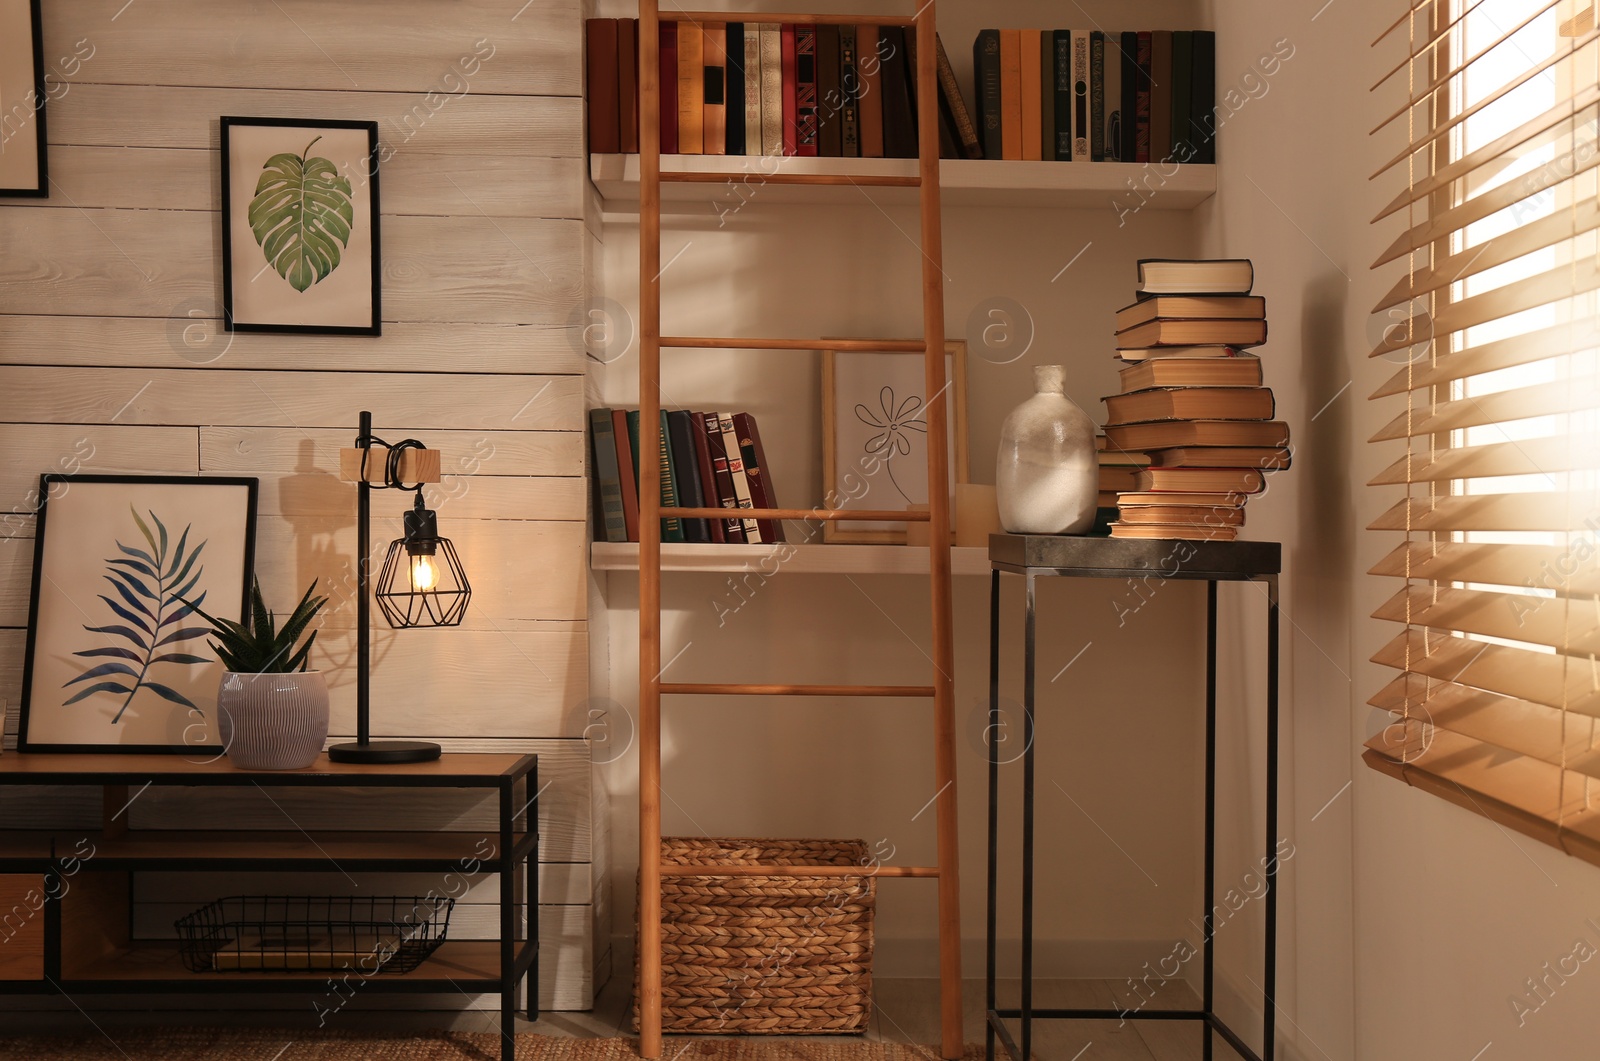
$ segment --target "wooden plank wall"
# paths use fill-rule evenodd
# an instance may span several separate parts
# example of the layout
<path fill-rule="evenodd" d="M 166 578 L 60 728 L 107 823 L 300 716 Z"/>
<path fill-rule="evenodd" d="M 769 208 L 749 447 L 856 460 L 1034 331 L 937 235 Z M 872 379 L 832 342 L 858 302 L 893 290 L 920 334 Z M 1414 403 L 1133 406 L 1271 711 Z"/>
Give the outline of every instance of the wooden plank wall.
<path fill-rule="evenodd" d="M 49 115 L 49 199 L 0 201 L 0 534 L 0 697 L 6 705 L 6 747 L 14 749 L 38 473 L 69 470 L 261 476 L 258 567 L 268 599 L 288 602 L 315 576 L 334 596 L 316 662 L 330 673 L 335 735 L 353 733 L 354 489 L 337 481 L 337 449 L 352 442 L 359 410 L 370 409 L 382 438 L 417 437 L 443 451 L 446 479 L 428 494 L 469 570 L 475 599 L 460 630 L 389 632 L 375 637 L 374 728 L 383 735 L 436 738 L 459 750 L 538 751 L 544 777 L 541 921 L 548 929 L 541 994 L 546 1008 L 587 1008 L 606 954 L 595 837 L 595 792 L 584 736 L 588 682 L 583 353 L 574 323 L 596 253 L 583 153 L 580 0 L 393 0 L 377 6 L 309 0 L 57 0 L 45 4 L 45 59 L 58 84 Z M 384 330 L 380 339 L 229 334 L 220 330 L 219 116 L 225 115 L 377 120 L 380 128 Z M 372 800 L 353 794 L 336 809 L 300 797 L 283 808 L 306 819 L 403 828 L 478 821 L 485 808 L 430 798 Z M 166 791 L 141 801 L 134 825 L 284 827 L 266 806 Z M 143 881 L 138 926 L 153 931 L 227 882 Z M 78 801 L 40 789 L 11 797 L 7 806 L 28 820 L 67 823 L 84 816 Z M 396 536 L 406 499 L 376 494 L 374 507 L 377 548 Z M 479 886 L 461 908 L 462 935 L 492 933 Z"/>

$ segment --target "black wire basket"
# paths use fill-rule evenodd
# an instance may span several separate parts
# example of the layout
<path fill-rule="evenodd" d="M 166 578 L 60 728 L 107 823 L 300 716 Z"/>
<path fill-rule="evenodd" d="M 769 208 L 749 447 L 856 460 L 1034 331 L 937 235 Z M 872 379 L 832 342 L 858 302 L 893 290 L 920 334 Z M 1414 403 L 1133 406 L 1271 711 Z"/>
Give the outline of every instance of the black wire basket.
<path fill-rule="evenodd" d="M 219 899 L 176 921 L 185 966 L 192 972 L 294 972 L 353 969 L 367 975 L 407 973 L 417 968 L 444 942 L 455 900 L 448 897 L 333 897 L 237 896 Z"/>

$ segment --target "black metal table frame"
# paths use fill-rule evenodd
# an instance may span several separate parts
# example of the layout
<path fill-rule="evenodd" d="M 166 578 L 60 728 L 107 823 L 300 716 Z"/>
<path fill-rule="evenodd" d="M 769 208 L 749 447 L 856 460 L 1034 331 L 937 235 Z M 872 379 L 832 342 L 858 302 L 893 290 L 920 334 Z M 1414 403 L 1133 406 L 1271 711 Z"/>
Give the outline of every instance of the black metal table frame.
<path fill-rule="evenodd" d="M 499 874 L 499 977 L 491 980 L 372 977 L 362 982 L 373 994 L 446 993 L 473 987 L 488 987 L 501 996 L 501 1061 L 515 1061 L 515 1024 L 519 990 L 526 990 L 526 1017 L 531 1021 L 539 1020 L 538 999 L 539 956 L 538 901 L 538 756 L 524 755 L 511 771 L 497 775 L 406 775 L 407 766 L 375 769 L 374 774 L 240 771 L 203 775 L 181 773 L 101 771 L 0 775 L 0 788 L 7 784 L 54 785 L 228 787 L 255 785 L 314 788 L 355 787 L 493 789 L 497 796 L 497 855 L 482 860 L 475 872 Z M 61 905 L 52 899 L 45 904 L 46 980 L 0 982 L 0 995 L 61 992 L 69 986 L 75 994 L 307 993 L 321 988 L 317 981 L 255 977 L 237 980 L 75 980 L 64 983 L 60 965 Z M 173 870 L 226 868 L 232 870 L 285 870 L 293 867 L 275 860 L 219 859 L 198 855 L 192 859 L 166 859 L 161 868 Z M 38 871 L 53 883 L 75 872 L 67 870 L 68 857 L 56 858 L 53 843 L 49 859 L 0 859 L 0 872 Z M 358 870 L 372 872 L 430 869 L 430 858 L 361 859 Z M 525 939 L 517 941 L 516 863 L 524 866 Z M 99 855 L 90 871 L 150 868 Z M 516 838 L 515 819 L 525 812 L 527 824 L 520 842 Z M 516 806 L 516 785 L 520 780 L 525 786 L 525 805 Z M 54 897 L 62 890 L 47 883 L 46 893 Z M 457 862 L 444 867 L 459 872 Z"/>
<path fill-rule="evenodd" d="M 1002 571 L 1025 578 L 1023 831 L 1022 850 L 1021 1000 L 1018 1008 L 997 1009 L 997 929 L 999 757 L 994 741 L 989 742 L 986 986 L 986 1058 L 993 1061 L 997 1037 L 1012 1061 L 1031 1059 L 1033 1019 L 1191 1020 L 1204 1022 L 1203 1060 L 1212 1061 L 1215 1036 L 1220 1036 L 1247 1061 L 1274 1061 L 1277 896 L 1275 872 L 1265 873 L 1265 945 L 1263 991 L 1263 1052 L 1258 1055 L 1214 1012 L 1214 929 L 1211 922 L 1215 904 L 1217 673 L 1217 582 L 1263 582 L 1267 596 L 1268 644 L 1266 714 L 1266 866 L 1275 866 L 1278 842 L 1279 620 L 1277 573 L 1244 573 L 1179 566 L 1172 571 L 1139 568 L 1035 567 L 992 561 L 990 613 L 990 685 L 989 734 L 997 733 L 1001 724 L 999 698 L 1000 592 Z M 1136 1013 L 1115 1009 L 1034 1009 L 1033 1004 L 1034 814 L 1035 748 L 1036 578 L 1071 577 L 1147 579 L 1153 576 L 1207 582 L 1206 631 L 1206 732 L 1204 921 L 1202 1006 L 1201 1010 L 1143 1009 Z M 1003 1024 L 1005 1018 L 1020 1018 L 1020 1044 Z"/>

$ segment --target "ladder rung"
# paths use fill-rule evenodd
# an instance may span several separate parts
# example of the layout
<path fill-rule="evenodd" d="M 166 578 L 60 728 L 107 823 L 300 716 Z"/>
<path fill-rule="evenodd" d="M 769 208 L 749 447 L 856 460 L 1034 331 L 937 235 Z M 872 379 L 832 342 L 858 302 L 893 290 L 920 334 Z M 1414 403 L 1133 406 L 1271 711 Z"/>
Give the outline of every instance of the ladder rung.
<path fill-rule="evenodd" d="M 761 12 L 758 17 L 761 22 L 810 24 L 915 26 L 919 23 L 915 16 L 861 15 L 805 13 L 779 13 Z M 663 11 L 658 14 L 661 21 L 686 21 L 716 24 L 738 21 L 745 22 L 757 20 L 757 15 L 747 12 L 709 11 Z"/>
<path fill-rule="evenodd" d="M 756 174 L 753 183 L 760 185 L 852 186 L 863 187 L 921 187 L 921 176 L 913 175 L 779 172 Z M 676 170 L 659 173 L 661 183 L 737 183 L 746 175 L 730 173 L 726 171 Z"/>
<path fill-rule="evenodd" d="M 901 866 L 882 866 L 870 867 L 829 865 L 815 866 L 801 866 L 781 864 L 740 864 L 736 865 L 662 865 L 659 873 L 664 877 L 776 876 L 803 877 L 898 877 L 937 878 L 940 874 L 937 867 Z"/>
<path fill-rule="evenodd" d="M 779 339 L 757 338 L 664 336 L 659 339 L 659 346 L 666 348 L 699 349 L 757 349 L 807 351 L 830 350 L 840 352 L 892 352 L 921 353 L 926 350 L 926 342 L 910 340 L 838 339 Z"/>
<path fill-rule="evenodd" d="M 827 685 L 710 683 L 664 683 L 659 687 L 662 694 L 701 695 L 762 695 L 831 696 L 934 697 L 934 688 L 930 686 Z"/>
<path fill-rule="evenodd" d="M 883 522 L 929 522 L 932 514 L 925 510 L 837 510 L 813 509 L 707 508 L 661 507 L 657 514 L 663 518 L 671 517 L 708 519 L 712 518 L 774 520 L 868 521 Z"/>

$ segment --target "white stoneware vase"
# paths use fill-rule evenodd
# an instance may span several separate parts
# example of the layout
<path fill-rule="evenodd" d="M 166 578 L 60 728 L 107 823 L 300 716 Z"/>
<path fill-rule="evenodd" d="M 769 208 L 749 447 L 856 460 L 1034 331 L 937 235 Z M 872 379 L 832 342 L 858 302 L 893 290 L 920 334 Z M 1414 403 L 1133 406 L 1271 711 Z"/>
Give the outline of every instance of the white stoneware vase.
<path fill-rule="evenodd" d="M 301 769 L 312 764 L 322 752 L 329 730 L 329 698 L 324 676 L 318 671 L 254 674 L 225 671 L 219 687 L 217 710 L 219 732 L 230 761 L 240 769 L 263 770 Z"/>
<path fill-rule="evenodd" d="M 1064 394 L 1065 372 L 1063 366 L 1036 366 L 1034 370 L 1035 394 L 1009 413 L 1001 428 L 997 464 L 996 491 L 1000 523 L 1007 533 L 1044 535 L 1081 534 L 1091 529 L 1095 520 L 1098 480 L 1094 422 Z"/>

